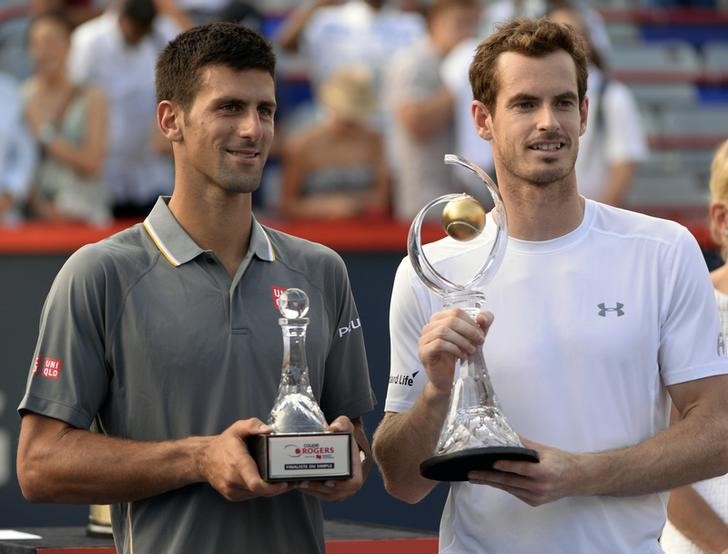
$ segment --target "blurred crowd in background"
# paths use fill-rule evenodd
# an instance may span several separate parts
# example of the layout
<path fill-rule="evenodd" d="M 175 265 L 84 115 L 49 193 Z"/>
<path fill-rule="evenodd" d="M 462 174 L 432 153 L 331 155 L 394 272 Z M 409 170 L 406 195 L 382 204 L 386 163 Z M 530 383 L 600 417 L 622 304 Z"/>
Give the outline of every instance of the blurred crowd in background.
<path fill-rule="evenodd" d="M 474 176 L 443 163 L 444 153 L 457 153 L 492 173 L 489 144 L 476 135 L 471 118 L 468 69 L 475 47 L 497 24 L 519 16 L 548 16 L 571 25 L 584 37 L 590 51 L 589 126 L 581 140 L 576 179 L 583 195 L 615 205 L 628 206 L 633 184 L 642 167 L 663 169 L 670 156 L 651 156 L 648 137 L 651 127 L 638 94 L 611 71 L 615 33 L 606 24 L 600 8 L 620 6 L 619 1 L 591 3 L 584 0 L 452 0 L 348 1 L 316 0 L 312 2 L 210 0 L 35 0 L 26 1 L 0 0 L 0 225 L 16 225 L 26 220 L 79 221 L 103 227 L 115 218 L 143 218 L 159 195 L 171 193 L 174 179 L 170 148 L 155 126 L 154 64 L 158 53 L 181 30 L 212 20 L 226 20 L 257 28 L 273 43 L 279 55 L 276 143 L 260 190 L 254 196 L 257 211 L 274 217 L 328 219 L 349 217 L 412 219 L 425 204 L 440 194 L 466 191 L 489 204 Z M 728 22 L 728 2 L 721 0 L 642 0 L 642 7 L 713 10 Z M 709 159 L 711 144 L 703 145 L 697 164 Z M 666 187 L 666 199 L 683 197 Z M 718 109 L 728 110 L 728 98 Z M 687 154 L 695 163 L 695 148 Z"/>

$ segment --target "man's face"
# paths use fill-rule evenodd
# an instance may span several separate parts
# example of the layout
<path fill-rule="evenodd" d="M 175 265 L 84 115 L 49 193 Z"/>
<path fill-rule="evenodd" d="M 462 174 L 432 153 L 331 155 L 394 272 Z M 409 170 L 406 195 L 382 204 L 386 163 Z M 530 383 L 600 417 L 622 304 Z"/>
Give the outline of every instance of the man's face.
<path fill-rule="evenodd" d="M 498 59 L 497 71 L 499 87 L 494 113 L 482 117 L 483 125 L 479 130 L 480 134 L 492 143 L 494 158 L 500 171 L 533 184 L 543 185 L 562 180 L 572 174 L 578 150 L 578 141 L 586 126 L 587 104 L 579 105 L 575 64 L 567 52 L 560 50 L 540 58 L 534 58 L 512 52 L 502 53 Z"/>
<path fill-rule="evenodd" d="M 215 65 L 204 68 L 200 75 L 201 85 L 182 122 L 182 142 L 175 151 L 175 162 L 191 181 L 206 181 L 229 192 L 250 193 L 258 188 L 265 163 L 273 140 L 275 107 L 274 80 L 267 71 L 254 69 L 238 71 L 223 65 Z"/>

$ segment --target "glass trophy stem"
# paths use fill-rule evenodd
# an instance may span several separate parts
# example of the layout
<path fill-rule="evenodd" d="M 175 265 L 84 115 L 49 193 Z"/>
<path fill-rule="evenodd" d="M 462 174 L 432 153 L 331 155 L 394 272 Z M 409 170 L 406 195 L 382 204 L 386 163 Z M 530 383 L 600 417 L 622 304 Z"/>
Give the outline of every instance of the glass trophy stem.
<path fill-rule="evenodd" d="M 326 427 L 325 417 L 314 397 L 309 381 L 305 348 L 306 330 L 308 322 L 308 318 L 279 318 L 282 331 L 284 351 L 281 378 L 278 393 L 271 412 L 270 423 L 275 433 L 319 433 L 324 431 Z"/>
<path fill-rule="evenodd" d="M 306 324 L 298 325 L 290 324 L 291 320 L 287 320 L 287 324 L 281 323 L 284 350 L 283 357 L 283 366 L 281 378 L 281 386 L 285 386 L 291 392 L 305 392 L 309 385 L 305 350 Z"/>
<path fill-rule="evenodd" d="M 503 416 L 486 368 L 482 347 L 471 356 L 456 363 L 455 374 L 448 412 L 438 442 L 435 453 L 440 454 L 468 448 L 474 448 L 485 444 L 493 446 L 521 445 L 520 440 Z M 474 290 L 467 293 L 447 295 L 444 299 L 445 307 L 460 307 L 474 320 L 483 305 L 484 297 Z"/>

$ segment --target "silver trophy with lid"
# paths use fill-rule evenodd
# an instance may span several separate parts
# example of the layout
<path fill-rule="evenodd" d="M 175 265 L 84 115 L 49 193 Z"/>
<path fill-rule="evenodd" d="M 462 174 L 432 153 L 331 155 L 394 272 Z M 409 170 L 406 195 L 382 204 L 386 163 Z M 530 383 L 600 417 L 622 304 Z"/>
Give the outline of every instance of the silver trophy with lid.
<path fill-rule="evenodd" d="M 306 316 L 309 309 L 309 298 L 303 290 L 296 288 L 288 288 L 278 297 L 278 307 L 282 316 L 278 321 L 282 331 L 283 345 L 283 363 L 278 393 L 273 405 L 268 422 L 273 429 L 272 434 L 259 436 L 254 443 L 254 453 L 263 478 L 269 482 L 280 481 L 347 479 L 351 477 L 351 432 L 326 432 L 327 424 L 323 413 L 315 398 L 309 382 L 306 352 L 306 333 L 309 320 Z"/>
<path fill-rule="evenodd" d="M 457 361 L 448 411 L 433 456 L 421 463 L 420 470 L 422 475 L 429 479 L 443 481 L 465 481 L 470 470 L 489 469 L 496 460 L 505 459 L 538 462 L 536 451 L 524 447 L 503 414 L 488 375 L 482 348 L 478 348 L 473 356 Z M 419 279 L 431 290 L 442 297 L 445 308 L 458 307 L 474 319 L 484 305 L 485 297 L 481 290 L 495 275 L 505 255 L 508 233 L 506 210 L 497 185 L 484 170 L 471 162 L 453 154 L 446 154 L 444 163 L 462 166 L 474 172 L 487 187 L 495 206 L 492 215 L 496 229 L 492 248 L 475 274 L 465 283 L 454 282 L 439 273 L 427 258 L 422 247 L 421 229 L 423 222 L 433 208 L 442 206 L 442 221 L 445 232 L 455 240 L 464 241 L 471 240 L 480 235 L 485 227 L 485 211 L 479 202 L 467 194 L 450 194 L 438 197 L 421 209 L 410 226 L 408 237 L 408 256 Z"/>

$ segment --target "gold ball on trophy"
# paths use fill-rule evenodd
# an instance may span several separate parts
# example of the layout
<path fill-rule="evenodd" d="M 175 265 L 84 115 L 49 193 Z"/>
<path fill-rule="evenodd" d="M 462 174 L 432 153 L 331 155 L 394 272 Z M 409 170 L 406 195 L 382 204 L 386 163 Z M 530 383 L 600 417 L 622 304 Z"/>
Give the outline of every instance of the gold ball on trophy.
<path fill-rule="evenodd" d="M 460 198 L 453 199 L 447 203 L 442 213 L 442 223 L 445 230 L 449 236 L 459 241 L 467 241 L 471 240 L 481 233 L 485 225 L 486 214 L 481 204 L 472 197 L 464 195 Z"/>

